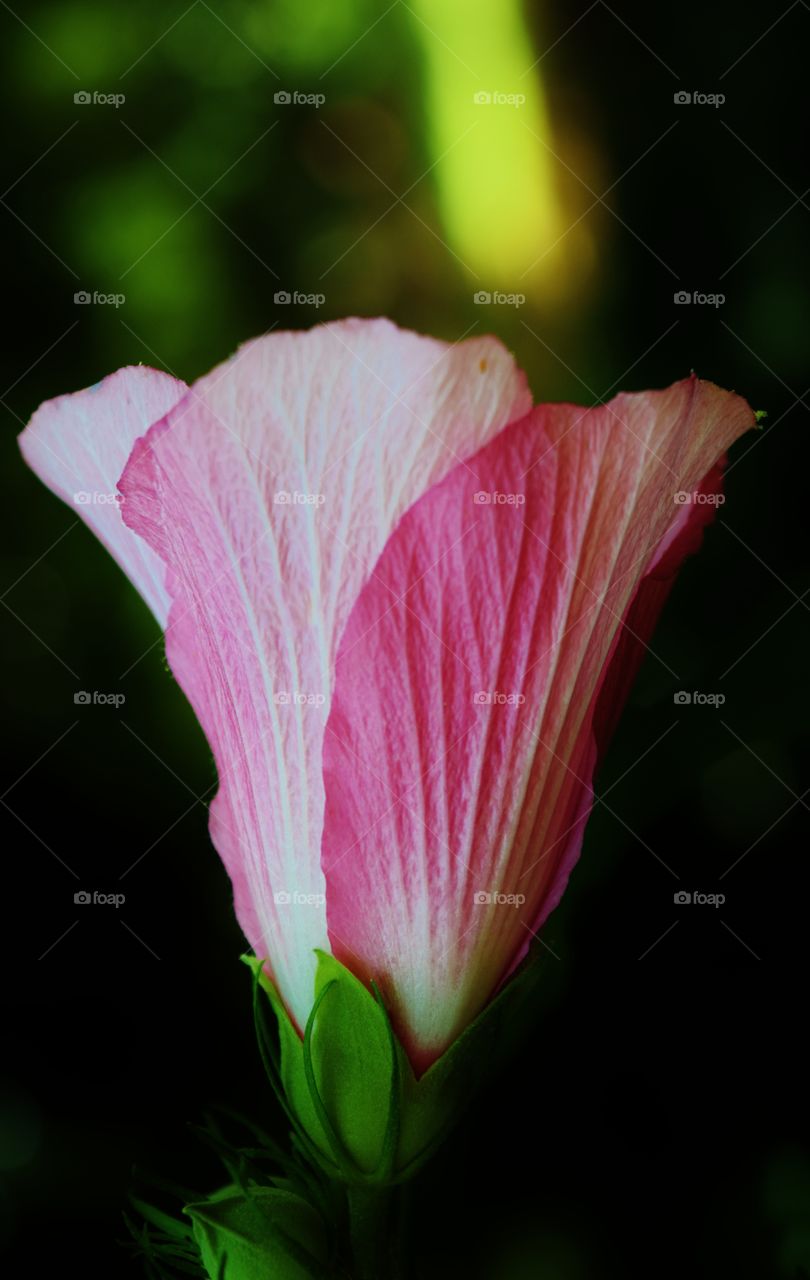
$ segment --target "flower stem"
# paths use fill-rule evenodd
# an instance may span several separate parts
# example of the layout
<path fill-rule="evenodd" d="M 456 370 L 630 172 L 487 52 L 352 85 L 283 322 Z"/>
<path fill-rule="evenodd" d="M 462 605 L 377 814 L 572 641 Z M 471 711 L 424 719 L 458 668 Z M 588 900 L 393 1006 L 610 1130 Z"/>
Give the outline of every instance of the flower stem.
<path fill-rule="evenodd" d="M 396 1256 L 392 1247 L 392 1228 L 394 1189 L 385 1186 L 373 1187 L 363 1187 L 353 1186 L 347 1192 L 350 1239 L 355 1268 L 352 1280 L 380 1280 L 384 1276 L 394 1280 L 401 1275 L 401 1257 Z"/>

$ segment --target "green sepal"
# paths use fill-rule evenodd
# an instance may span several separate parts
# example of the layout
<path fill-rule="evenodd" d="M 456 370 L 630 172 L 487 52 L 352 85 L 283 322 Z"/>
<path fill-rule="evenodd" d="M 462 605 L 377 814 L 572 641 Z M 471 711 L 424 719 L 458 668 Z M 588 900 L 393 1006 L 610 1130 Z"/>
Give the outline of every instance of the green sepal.
<path fill-rule="evenodd" d="M 485 1079 L 502 1062 L 523 1026 L 523 1009 L 533 993 L 541 966 L 536 958 L 530 960 L 442 1056 L 418 1080 L 375 986 L 372 993 L 333 956 L 317 951 L 314 1000 L 303 1039 L 293 1023 L 261 960 L 245 957 L 254 974 L 254 983 L 265 991 L 275 1014 L 279 1033 L 279 1060 L 270 1062 L 265 1046 L 265 1064 L 304 1150 L 329 1175 L 355 1185 L 384 1185 L 403 1180 L 415 1172 L 434 1150 Z"/>
<path fill-rule="evenodd" d="M 315 982 L 315 997 L 303 1040 L 290 1018 L 271 980 L 258 960 L 248 959 L 256 979 L 269 998 L 278 1023 L 280 1047 L 278 1074 L 289 1116 L 306 1149 L 330 1175 L 350 1182 L 389 1181 L 396 1157 L 391 1134 L 398 1132 L 401 1101 L 400 1077 L 404 1070 L 410 1070 L 401 1047 L 393 1034 L 385 1007 L 333 956 L 319 951 Z"/>
<path fill-rule="evenodd" d="M 205 1200 L 186 1205 L 184 1211 L 192 1220 L 194 1237 L 209 1280 L 280 1280 L 317 1280 L 328 1275 L 326 1239 L 324 1225 L 316 1210 L 301 1197 L 284 1190 L 256 1186 L 244 1191 L 229 1185 Z"/>
<path fill-rule="evenodd" d="M 178 1241 L 185 1241 L 191 1237 L 192 1231 L 190 1227 L 172 1215 L 161 1210 L 157 1207 L 136 1197 L 130 1196 L 130 1202 L 135 1211 L 150 1225 L 155 1227 L 171 1240 Z"/>

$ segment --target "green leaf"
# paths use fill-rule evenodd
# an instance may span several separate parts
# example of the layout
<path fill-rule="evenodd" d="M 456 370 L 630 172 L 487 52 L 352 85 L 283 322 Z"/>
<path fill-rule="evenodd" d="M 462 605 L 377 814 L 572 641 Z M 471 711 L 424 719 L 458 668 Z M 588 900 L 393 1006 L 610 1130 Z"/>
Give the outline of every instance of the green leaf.
<path fill-rule="evenodd" d="M 327 1250 L 323 1221 L 311 1205 L 300 1197 L 283 1190 L 255 1187 L 244 1193 L 229 1185 L 206 1200 L 187 1205 L 184 1212 L 192 1218 L 194 1236 L 206 1271 L 211 1280 L 295 1280 L 319 1280 L 329 1274 L 326 1262 Z"/>

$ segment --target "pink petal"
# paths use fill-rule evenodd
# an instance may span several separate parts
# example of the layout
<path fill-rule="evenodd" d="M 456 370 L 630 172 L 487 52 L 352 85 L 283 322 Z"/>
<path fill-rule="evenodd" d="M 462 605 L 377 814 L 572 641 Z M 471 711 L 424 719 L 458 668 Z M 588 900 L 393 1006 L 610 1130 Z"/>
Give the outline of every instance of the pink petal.
<path fill-rule="evenodd" d="M 141 593 L 162 626 L 166 622 L 169 603 L 164 584 L 165 569 L 155 553 L 126 527 L 121 517 L 116 486 L 136 439 L 178 402 L 187 389 L 183 383 L 166 374 L 143 366 L 124 367 L 89 389 L 55 398 L 41 405 L 18 440 L 27 464 L 52 491 L 67 502 L 98 536 Z"/>
<path fill-rule="evenodd" d="M 607 406 L 586 410 L 567 405 L 538 407 L 425 494 L 401 520 L 355 606 L 342 639 L 324 750 L 326 805 L 323 851 L 330 938 L 334 954 L 363 978 L 381 984 L 416 1066 L 427 1067 L 476 1014 L 525 952 L 532 935 L 559 899 L 580 848 L 596 764 L 675 570 L 712 510 L 708 505 L 676 506 L 674 493 L 696 491 L 730 443 L 755 421 L 745 401 L 693 377 L 662 392 L 619 396 Z M 515 905 L 475 902 L 476 893 L 525 896 Z M 512 496 L 505 503 L 476 504 L 476 491 Z M 508 699 L 481 704 L 478 692 Z"/>
<path fill-rule="evenodd" d="M 167 635 L 167 658 L 200 719 L 217 762 L 220 788 L 211 812 L 211 834 L 233 880 L 237 915 L 257 954 L 267 956 L 283 998 L 302 1027 L 312 1003 L 315 947 L 328 948 L 320 852 L 323 821 L 322 751 L 338 640 L 347 617 L 400 515 L 428 488 L 530 406 L 526 384 L 506 351 L 492 338 L 451 345 L 400 331 L 386 321 L 349 320 L 302 333 L 278 333 L 252 343 L 193 387 L 188 396 L 136 446 L 121 481 L 125 519 L 165 560 L 172 603 Z"/>

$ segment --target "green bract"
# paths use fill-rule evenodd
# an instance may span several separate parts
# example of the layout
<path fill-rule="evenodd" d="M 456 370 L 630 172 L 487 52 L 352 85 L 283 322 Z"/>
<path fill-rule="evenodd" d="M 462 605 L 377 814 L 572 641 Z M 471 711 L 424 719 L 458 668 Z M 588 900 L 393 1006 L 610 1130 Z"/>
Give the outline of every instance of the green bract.
<path fill-rule="evenodd" d="M 334 957 L 319 951 L 314 1000 L 303 1039 L 291 1021 L 275 987 L 258 960 L 248 959 L 254 975 L 257 1022 L 266 1068 L 308 1155 L 331 1176 L 356 1185 L 392 1184 L 410 1177 L 427 1158 L 506 1049 L 508 1039 L 521 1020 L 515 1017 L 515 1004 L 522 1004 L 535 985 L 538 962 L 527 963 L 482 1014 L 418 1080 L 395 1033 L 378 991 L 371 992 Z M 261 1017 L 260 986 L 268 997 L 278 1024 L 278 1045 L 273 1044 Z"/>
<path fill-rule="evenodd" d="M 394 1245 L 388 1234 L 391 1187 L 411 1176 L 434 1150 L 489 1072 L 506 1056 L 525 1021 L 521 1014 L 541 970 L 537 960 L 528 961 L 484 1012 L 418 1080 L 394 1031 L 377 987 L 370 991 L 334 957 L 318 951 L 313 1003 L 303 1038 L 291 1020 L 261 960 L 248 959 L 254 982 L 254 1008 L 260 1047 L 267 1072 L 295 1132 L 296 1155 L 291 1162 L 280 1161 L 283 1173 L 263 1178 L 248 1149 L 224 1148 L 237 1158 L 225 1162 L 233 1181 L 210 1197 L 186 1204 L 193 1231 L 151 1206 L 135 1203 L 149 1224 L 166 1237 L 168 1254 L 195 1260 L 211 1280 L 311 1280 L 342 1274 L 340 1259 L 348 1248 L 358 1280 L 378 1280 L 382 1269 L 393 1267 Z M 304 1156 L 322 1173 L 308 1177 Z M 270 1023 L 265 995 L 274 1014 L 278 1035 Z"/>
<path fill-rule="evenodd" d="M 234 1185 L 222 1189 L 206 1200 L 186 1206 L 185 1212 L 192 1218 L 194 1237 L 199 1248 L 202 1262 L 211 1280 L 267 1280 L 270 1275 L 276 1280 L 306 1280 L 327 1274 L 325 1236 L 323 1222 L 313 1207 L 301 1197 L 280 1189 L 257 1187 L 244 1191 Z"/>

